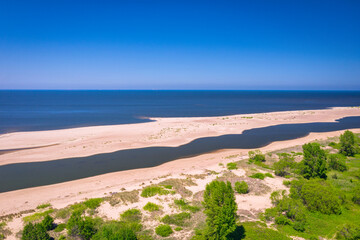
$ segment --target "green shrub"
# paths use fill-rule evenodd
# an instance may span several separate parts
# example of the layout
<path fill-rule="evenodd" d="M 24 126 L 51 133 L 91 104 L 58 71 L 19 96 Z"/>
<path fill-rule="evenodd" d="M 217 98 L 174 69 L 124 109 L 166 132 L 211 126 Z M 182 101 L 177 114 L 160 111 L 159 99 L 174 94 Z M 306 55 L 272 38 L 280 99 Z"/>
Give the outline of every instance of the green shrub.
<path fill-rule="evenodd" d="M 115 240 L 136 240 L 138 239 L 134 230 L 128 225 L 120 222 L 113 221 L 102 225 L 98 231 L 91 239 L 94 240 L 106 240 L 110 239 Z"/>
<path fill-rule="evenodd" d="M 177 227 L 173 230 L 178 231 L 180 231 L 184 229 L 181 227 Z"/>
<path fill-rule="evenodd" d="M 342 229 L 337 232 L 336 235 L 336 239 L 341 240 L 356 240 L 360 239 L 360 226 L 352 224 L 345 224 L 342 228 Z"/>
<path fill-rule="evenodd" d="M 83 202 L 86 207 L 90 209 L 94 209 L 98 208 L 103 200 L 102 198 L 92 198 L 94 199 L 89 199 L 84 202 Z"/>
<path fill-rule="evenodd" d="M 276 217 L 275 218 L 275 223 L 279 225 L 290 225 L 292 224 L 291 220 L 284 216 L 285 215 L 281 215 Z"/>
<path fill-rule="evenodd" d="M 165 224 L 161 225 L 159 225 L 155 230 L 156 234 L 163 237 L 167 237 L 173 233 L 173 231 L 169 225 Z"/>
<path fill-rule="evenodd" d="M 294 158 L 290 154 L 284 153 L 280 154 L 278 154 L 279 158 L 280 158 L 279 161 L 274 163 L 274 165 L 275 175 L 284 177 L 290 175 L 290 174 L 295 167 L 296 165 Z"/>
<path fill-rule="evenodd" d="M 54 220 L 51 216 L 47 215 L 46 215 L 41 223 L 47 231 L 52 230 L 54 227 Z"/>
<path fill-rule="evenodd" d="M 335 149 L 338 149 L 338 151 L 341 147 L 339 143 L 331 142 L 327 145 Z"/>
<path fill-rule="evenodd" d="M 242 182 L 235 182 L 235 191 L 241 194 L 245 194 L 249 192 L 249 189 L 248 184 L 244 181 L 240 181 Z"/>
<path fill-rule="evenodd" d="M 33 225 L 31 222 L 26 225 L 25 226 L 22 233 L 22 240 L 49 240 L 51 239 L 45 228 L 42 224 L 38 223 Z"/>
<path fill-rule="evenodd" d="M 231 163 L 227 163 L 227 169 L 230 170 L 236 170 L 237 168 L 237 164 L 233 162 L 229 162 Z"/>
<path fill-rule="evenodd" d="M 68 234 L 75 237 L 79 237 L 86 240 L 90 239 L 96 232 L 95 225 L 95 223 L 93 219 L 89 217 L 82 217 L 82 212 L 80 211 L 77 211 L 73 212 L 68 222 L 66 227 L 68 231 Z"/>
<path fill-rule="evenodd" d="M 310 211 L 318 211 L 324 214 L 341 214 L 341 207 L 340 198 L 332 187 L 323 180 L 318 180 L 312 179 L 314 180 L 309 180 L 293 181 L 291 185 L 290 191 L 292 197 L 302 199 L 304 203 Z"/>
<path fill-rule="evenodd" d="M 248 153 L 250 161 L 251 162 L 265 162 L 265 155 L 260 152 L 262 151 L 258 150 L 254 150 L 256 151 L 249 151 Z"/>
<path fill-rule="evenodd" d="M 265 177 L 275 178 L 274 177 L 271 173 L 265 173 L 265 175 L 264 173 Z"/>
<path fill-rule="evenodd" d="M 127 210 L 120 215 L 121 220 L 127 222 L 140 222 L 141 220 L 141 215 L 142 215 L 139 209 L 131 209 Z"/>
<path fill-rule="evenodd" d="M 284 180 L 283 182 L 283 186 L 284 184 L 287 188 L 288 187 L 291 185 L 291 181 L 287 180 Z"/>
<path fill-rule="evenodd" d="M 346 159 L 342 156 L 344 155 L 336 154 L 329 154 L 328 157 L 328 165 L 330 169 L 336 170 L 342 172 L 346 171 L 348 169 L 346 165 Z"/>
<path fill-rule="evenodd" d="M 326 171 L 327 173 L 327 168 L 326 155 L 325 151 L 321 149 L 319 144 L 317 143 L 307 143 L 309 144 L 305 144 L 301 147 L 303 148 L 304 156 L 302 163 L 301 172 L 303 176 L 307 179 L 319 177 L 320 178 L 326 179 L 327 178 Z"/>
<path fill-rule="evenodd" d="M 161 185 L 165 188 L 168 189 L 172 189 L 174 187 L 171 185 Z"/>
<path fill-rule="evenodd" d="M 265 179 L 265 175 L 262 173 L 256 173 L 250 176 L 252 178 L 264 180 Z"/>
<path fill-rule="evenodd" d="M 66 224 L 64 223 L 60 224 L 59 224 L 55 227 L 54 231 L 57 232 L 61 232 L 66 228 Z"/>
<path fill-rule="evenodd" d="M 179 226 L 184 226 L 186 222 L 186 220 L 190 219 L 191 217 L 190 213 L 186 212 L 183 212 L 181 213 L 169 215 L 165 215 L 160 221 L 166 224 L 171 224 Z"/>
<path fill-rule="evenodd" d="M 47 210 L 43 212 L 34 213 L 34 214 L 24 217 L 23 220 L 25 223 L 28 222 L 32 222 L 37 221 L 41 219 L 47 215 L 48 215 L 55 211 L 52 209 L 48 209 L 50 210 Z"/>
<path fill-rule="evenodd" d="M 155 211 L 159 211 L 160 210 L 160 206 L 154 203 L 149 202 L 142 208 L 145 210 L 151 212 Z"/>
<path fill-rule="evenodd" d="M 165 189 L 161 186 L 147 186 L 149 187 L 145 187 L 142 191 L 141 196 L 146 198 L 147 197 L 151 197 L 157 195 L 166 195 L 172 193 L 176 193 Z"/>
<path fill-rule="evenodd" d="M 62 235 L 57 239 L 60 240 L 66 240 L 66 237 Z"/>
<path fill-rule="evenodd" d="M 180 209 L 185 211 L 187 210 L 194 213 L 200 211 L 200 207 L 196 206 L 193 206 L 189 204 L 186 200 L 182 199 L 175 199 L 174 201 L 175 205 L 179 207 Z"/>
<path fill-rule="evenodd" d="M 359 185 L 353 190 L 353 194 L 352 201 L 356 204 L 360 205 L 360 185 Z"/>

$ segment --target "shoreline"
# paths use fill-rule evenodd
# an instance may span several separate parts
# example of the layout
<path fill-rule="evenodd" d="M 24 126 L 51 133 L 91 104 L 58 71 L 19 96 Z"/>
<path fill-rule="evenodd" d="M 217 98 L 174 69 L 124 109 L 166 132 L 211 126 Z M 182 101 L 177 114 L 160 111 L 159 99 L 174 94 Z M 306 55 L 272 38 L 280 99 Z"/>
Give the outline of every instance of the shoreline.
<path fill-rule="evenodd" d="M 144 183 L 158 177 L 170 174 L 173 176 L 183 173 L 203 172 L 206 169 L 216 168 L 220 162 L 225 164 L 228 162 L 245 158 L 249 149 L 226 149 L 204 154 L 193 157 L 180 159 L 168 162 L 155 167 L 135 169 L 104 174 L 82 179 L 50 185 L 24 189 L 8 192 L 0 193 L 0 216 L 36 208 L 40 204 L 47 202 L 51 203 L 55 208 L 60 208 L 86 198 L 103 197 L 112 192 L 117 192 L 122 188 L 130 190 L 140 186 Z M 322 122 L 333 121 L 339 117 L 354 116 L 360 116 L 360 108 L 334 108 L 327 110 L 301 111 L 289 112 L 280 112 L 259 114 L 245 115 L 236 115 L 225 119 L 217 117 L 188 119 L 160 119 L 156 122 L 157 128 L 153 129 L 148 129 L 148 132 L 161 131 L 164 127 L 170 127 L 163 123 L 172 124 L 202 124 L 206 126 L 205 130 L 209 136 L 210 134 L 231 133 L 238 133 L 255 127 L 276 125 L 282 123 L 310 122 L 313 121 Z M 259 149 L 266 152 L 282 149 L 292 146 L 301 145 L 312 140 L 338 136 L 342 131 L 338 131 L 319 133 L 311 133 L 305 137 L 283 141 L 272 142 L 272 143 Z M 60 143 L 57 145 L 43 148 L 24 150 L 16 152 L 0 155 L 1 159 L 10 155 L 22 155 L 27 161 L 30 157 L 35 158 L 42 155 L 35 154 L 34 151 L 44 151 L 43 155 L 51 148 L 55 148 L 64 147 L 65 143 Z M 172 139 L 170 146 L 180 142 L 176 131 L 172 131 L 170 135 L 156 140 L 149 143 L 156 145 Z M 44 141 L 48 138 L 54 138 L 54 134 L 45 136 L 36 132 L 28 135 L 37 135 L 43 137 L 34 140 L 40 141 Z M 219 123 L 213 126 L 218 130 L 219 126 L 223 128 L 222 131 L 209 131 L 208 126 L 215 123 Z M 233 121 L 241 121 L 242 124 L 237 128 L 232 125 Z M 94 129 L 93 127 L 81 128 L 80 133 L 84 135 L 84 130 Z M 79 130 L 70 129 L 64 132 L 75 132 L 79 133 Z M 103 141 L 104 139 L 95 135 L 95 140 Z M 10 134 L 16 138 L 23 134 Z M 359 134 L 360 129 L 350 129 Z M 191 138 L 186 138 L 181 141 L 191 141 Z M 226 158 L 235 154 L 237 158 Z M 198 135 L 205 134 L 201 131 L 197 131 Z M 64 135 L 56 134 L 56 137 L 64 137 Z M 26 137 L 23 141 L 29 141 L 30 137 Z M 3 143 L 4 138 L 0 138 L 0 143 Z M 191 132 L 190 136 L 197 135 Z M 10 145 L 16 143 L 9 141 Z M 59 155 L 63 152 L 55 152 Z M 86 142 L 89 139 L 82 139 Z M 82 141 L 77 142 L 81 145 Z M 138 131 L 142 131 L 141 127 Z M 30 142 L 26 144 L 34 144 Z M 79 154 L 85 154 L 81 152 Z"/>

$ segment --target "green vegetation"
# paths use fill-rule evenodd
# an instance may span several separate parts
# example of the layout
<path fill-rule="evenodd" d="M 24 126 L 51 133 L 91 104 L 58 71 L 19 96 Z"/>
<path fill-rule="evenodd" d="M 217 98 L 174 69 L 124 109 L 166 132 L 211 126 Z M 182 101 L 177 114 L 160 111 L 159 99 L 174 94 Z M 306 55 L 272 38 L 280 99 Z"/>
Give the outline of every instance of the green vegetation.
<path fill-rule="evenodd" d="M 200 211 L 200 207 L 191 205 L 185 200 L 183 199 L 175 199 L 174 202 L 175 205 L 178 206 L 181 210 L 186 211 L 188 210 L 189 211 L 193 213 Z"/>
<path fill-rule="evenodd" d="M 62 223 L 63 224 L 59 224 L 55 227 L 54 231 L 57 232 L 61 232 L 66 228 L 66 224 Z"/>
<path fill-rule="evenodd" d="M 225 183 L 221 181 L 213 181 L 207 185 L 204 194 L 204 201 L 203 203 L 205 208 L 204 212 L 207 217 L 206 222 L 206 228 L 204 234 L 208 239 L 225 239 L 235 232 L 236 228 L 236 217 L 237 205 L 235 201 L 234 191 L 233 190 L 230 182 Z"/>
<path fill-rule="evenodd" d="M 136 240 L 138 239 L 135 232 L 131 227 L 131 226 L 127 224 L 122 222 L 112 221 L 101 226 L 97 233 L 90 239 L 97 240 L 106 240 L 110 239 L 123 240 Z"/>
<path fill-rule="evenodd" d="M 238 168 L 236 163 L 232 162 L 228 163 L 227 164 L 227 169 L 230 170 L 236 170 Z"/>
<path fill-rule="evenodd" d="M 161 225 L 160 225 L 157 227 L 155 229 L 156 234 L 163 237 L 167 237 L 171 235 L 173 232 L 173 231 L 169 225 L 165 224 Z"/>
<path fill-rule="evenodd" d="M 52 230 L 54 227 L 54 220 L 51 216 L 47 215 L 46 215 L 41 224 L 42 224 L 47 231 Z"/>
<path fill-rule="evenodd" d="M 265 162 L 265 155 L 260 152 L 262 151 L 256 150 L 254 151 L 249 151 L 248 154 L 250 161 L 251 162 Z"/>
<path fill-rule="evenodd" d="M 351 131 L 347 130 L 340 137 L 340 153 L 346 156 L 353 156 L 357 153 L 359 153 L 359 147 L 355 140 L 357 140 L 355 136 Z"/>
<path fill-rule="evenodd" d="M 37 209 L 43 209 L 51 206 L 51 204 L 50 203 L 47 203 L 39 205 L 38 204 Z"/>
<path fill-rule="evenodd" d="M 147 197 L 151 197 L 157 195 L 162 195 L 173 194 L 176 192 L 167 190 L 162 186 L 158 186 L 154 185 L 153 186 L 149 186 L 144 188 L 142 191 L 141 196 L 146 198 Z"/>
<path fill-rule="evenodd" d="M 150 202 L 149 202 L 142 208 L 145 210 L 151 212 L 155 211 L 159 211 L 160 210 L 160 206 L 154 203 Z"/>
<path fill-rule="evenodd" d="M 74 212 L 73 212 L 68 222 L 67 223 L 66 229 L 67 229 L 69 235 L 75 238 L 78 237 L 87 240 L 91 238 L 96 232 L 95 226 L 95 222 L 92 218 L 88 217 L 82 217 L 82 213 L 80 211 L 76 211 Z"/>
<path fill-rule="evenodd" d="M 346 157 L 340 154 L 329 154 L 328 157 L 328 165 L 329 169 L 332 169 L 338 171 L 343 172 L 347 170 L 346 161 Z"/>
<path fill-rule="evenodd" d="M 181 227 L 177 227 L 173 230 L 178 231 L 180 231 L 184 229 Z"/>
<path fill-rule="evenodd" d="M 309 143 L 304 145 L 303 146 L 304 158 L 302 162 L 301 171 L 302 175 L 307 179 L 319 177 L 320 178 L 326 179 L 327 177 L 326 173 L 327 171 L 326 152 L 320 148 L 320 144 L 316 143 Z"/>
<path fill-rule="evenodd" d="M 252 178 L 264 180 L 265 178 L 265 174 L 261 173 L 256 173 L 250 176 Z"/>
<path fill-rule="evenodd" d="M 93 209 L 93 210 L 99 207 L 101 203 L 104 200 L 101 198 L 92 198 L 94 199 L 89 199 L 82 203 L 89 209 Z"/>
<path fill-rule="evenodd" d="M 274 165 L 275 175 L 285 177 L 285 176 L 289 176 L 293 171 L 296 165 L 295 161 L 293 156 L 287 153 L 281 153 L 283 154 L 278 154 L 279 158 L 279 161 L 275 162 Z"/>
<path fill-rule="evenodd" d="M 183 212 L 181 213 L 169 215 L 165 215 L 162 219 L 161 217 L 161 222 L 165 223 L 166 224 L 171 224 L 179 226 L 184 226 L 186 225 L 186 221 L 190 219 L 191 218 L 191 214 L 187 212 Z"/>
<path fill-rule="evenodd" d="M 241 194 L 245 194 L 249 192 L 249 188 L 247 183 L 244 181 L 240 181 L 242 182 L 235 182 L 235 191 Z"/>
<path fill-rule="evenodd" d="M 141 213 L 139 209 L 131 209 L 127 210 L 123 213 L 120 216 L 121 220 L 125 222 L 140 222 L 141 220 Z"/>
<path fill-rule="evenodd" d="M 49 209 L 49 210 L 42 212 L 35 213 L 35 214 L 24 217 L 23 220 L 25 223 L 30 222 L 32 222 L 37 221 L 41 219 L 47 215 L 51 214 L 54 210 L 53 209 Z"/>
<path fill-rule="evenodd" d="M 26 224 L 23 230 L 22 235 L 22 240 L 49 240 L 51 239 L 45 228 L 41 223 L 33 224 L 31 222 L 27 224 Z"/>

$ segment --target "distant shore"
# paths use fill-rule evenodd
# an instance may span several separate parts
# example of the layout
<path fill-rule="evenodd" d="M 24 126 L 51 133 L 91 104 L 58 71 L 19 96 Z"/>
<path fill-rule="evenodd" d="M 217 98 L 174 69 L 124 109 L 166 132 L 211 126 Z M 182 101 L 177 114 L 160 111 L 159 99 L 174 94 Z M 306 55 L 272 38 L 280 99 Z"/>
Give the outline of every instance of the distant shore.
<path fill-rule="evenodd" d="M 158 118 L 153 122 L 123 125 L 89 127 L 47 131 L 11 133 L 0 135 L 0 150 L 7 150 L 16 149 L 17 151 L 8 152 L 0 155 L 0 165 L 25 162 L 36 162 L 53 160 L 72 157 L 80 157 L 116 151 L 123 149 L 130 149 L 154 146 L 179 146 L 198 138 L 224 135 L 229 134 L 240 134 L 245 130 L 282 124 L 322 122 L 332 122 L 338 119 L 351 116 L 360 116 L 360 108 L 352 107 L 343 107 L 319 110 L 294 111 L 238 115 L 219 117 L 173 118 Z M 225 158 L 230 155 L 236 155 L 240 158 L 245 157 L 249 149 L 227 149 L 219 151 L 173 161 L 155 167 L 116 172 L 78 180 L 51 185 L 8 192 L 0 194 L 0 215 L 4 215 L 35 208 L 39 204 L 50 201 L 54 207 L 63 207 L 67 205 L 86 198 L 103 196 L 112 192 L 117 192 L 121 188 L 131 189 L 145 182 L 164 175 L 204 170 L 232 160 Z M 271 151 L 301 144 L 317 139 L 325 139 L 329 137 L 337 136 L 343 131 L 332 131 L 334 132 L 312 133 L 304 137 L 290 140 L 274 142 L 260 149 L 264 152 Z M 355 132 L 360 132 L 360 129 L 351 129 Z"/>

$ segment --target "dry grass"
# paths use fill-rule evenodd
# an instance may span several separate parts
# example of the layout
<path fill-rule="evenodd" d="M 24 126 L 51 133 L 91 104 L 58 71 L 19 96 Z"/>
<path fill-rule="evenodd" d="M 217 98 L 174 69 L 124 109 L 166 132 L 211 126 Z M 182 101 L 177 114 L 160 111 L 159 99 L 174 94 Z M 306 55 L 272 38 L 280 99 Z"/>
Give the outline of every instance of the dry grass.
<path fill-rule="evenodd" d="M 135 190 L 131 191 L 128 191 L 116 193 L 112 193 L 112 195 L 103 199 L 105 199 L 105 201 L 109 201 L 110 205 L 113 206 L 114 206 L 120 203 L 135 203 L 139 201 L 139 190 Z"/>
<path fill-rule="evenodd" d="M 183 197 L 188 197 L 192 196 L 193 193 L 189 190 L 184 187 L 187 186 L 196 186 L 196 183 L 192 181 L 192 180 L 188 178 L 184 179 L 176 179 L 172 178 L 174 179 L 168 179 L 159 183 L 159 185 L 171 185 L 175 191 Z"/>

